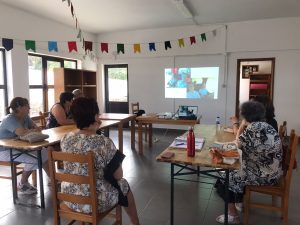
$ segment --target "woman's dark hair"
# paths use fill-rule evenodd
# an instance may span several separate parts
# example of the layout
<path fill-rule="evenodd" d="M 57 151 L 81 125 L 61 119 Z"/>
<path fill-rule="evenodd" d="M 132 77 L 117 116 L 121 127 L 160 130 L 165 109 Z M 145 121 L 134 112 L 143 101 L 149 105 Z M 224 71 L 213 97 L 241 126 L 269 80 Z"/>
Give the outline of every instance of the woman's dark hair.
<path fill-rule="evenodd" d="M 81 129 L 89 127 L 89 126 L 95 122 L 95 115 L 99 113 L 99 108 L 97 102 L 92 98 L 81 97 L 74 100 L 70 108 L 70 113 L 76 124 L 77 128 Z"/>
<path fill-rule="evenodd" d="M 263 121 L 265 118 L 265 108 L 262 103 L 255 101 L 246 101 L 248 102 L 243 103 L 240 108 L 240 113 L 241 115 L 246 121 L 251 123 L 252 122 Z"/>
<path fill-rule="evenodd" d="M 72 93 L 68 92 L 62 92 L 60 95 L 60 103 L 62 106 L 66 103 L 64 102 L 71 101 L 73 99 L 74 95 Z"/>
<path fill-rule="evenodd" d="M 6 109 L 6 114 L 10 114 L 10 108 L 13 112 L 17 112 L 17 108 L 20 107 L 26 106 L 30 104 L 29 103 L 27 99 L 25 98 L 20 97 L 16 97 L 12 99 L 9 106 Z"/>
<path fill-rule="evenodd" d="M 260 95 L 262 96 L 256 96 L 252 99 L 255 101 L 259 102 L 263 104 L 266 110 L 266 118 L 269 119 L 273 119 L 275 116 L 274 110 L 275 112 L 274 106 L 269 96 L 265 95 Z"/>

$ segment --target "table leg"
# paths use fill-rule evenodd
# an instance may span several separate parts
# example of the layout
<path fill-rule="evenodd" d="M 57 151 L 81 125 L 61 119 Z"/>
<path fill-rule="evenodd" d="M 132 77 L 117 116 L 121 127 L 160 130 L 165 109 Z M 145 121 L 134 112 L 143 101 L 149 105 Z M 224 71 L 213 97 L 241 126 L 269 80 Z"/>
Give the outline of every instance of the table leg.
<path fill-rule="evenodd" d="M 139 121 L 138 124 L 138 146 L 139 154 L 141 154 L 142 156 L 143 152 L 143 147 L 142 132 L 142 122 Z"/>
<path fill-rule="evenodd" d="M 11 171 L 12 182 L 13 198 L 13 203 L 16 204 L 16 199 L 18 198 L 17 191 L 17 179 L 14 166 L 13 163 L 14 163 L 13 158 L 13 151 L 14 150 L 10 149 L 10 155 Z"/>
<path fill-rule="evenodd" d="M 131 149 L 134 150 L 135 150 L 135 119 L 132 119 L 131 122 Z"/>
<path fill-rule="evenodd" d="M 224 225 L 228 225 L 228 207 L 229 191 L 229 171 L 227 168 L 225 171 L 226 176 L 225 179 L 225 216 Z"/>
<path fill-rule="evenodd" d="M 171 163 L 171 189 L 170 204 L 170 225 L 173 225 L 174 223 L 174 165 L 175 164 Z"/>
<path fill-rule="evenodd" d="M 42 161 L 41 150 L 38 150 L 37 153 L 38 159 L 36 160 L 38 160 L 39 176 L 40 193 L 41 203 L 41 208 L 45 208 L 44 190 L 43 183 L 43 174 Z"/>
<path fill-rule="evenodd" d="M 123 153 L 123 124 L 121 121 L 118 126 L 118 131 L 119 145 L 119 151 Z"/>
<path fill-rule="evenodd" d="M 153 145 L 152 140 L 152 123 L 149 123 L 149 147 L 152 147 L 152 143 Z"/>

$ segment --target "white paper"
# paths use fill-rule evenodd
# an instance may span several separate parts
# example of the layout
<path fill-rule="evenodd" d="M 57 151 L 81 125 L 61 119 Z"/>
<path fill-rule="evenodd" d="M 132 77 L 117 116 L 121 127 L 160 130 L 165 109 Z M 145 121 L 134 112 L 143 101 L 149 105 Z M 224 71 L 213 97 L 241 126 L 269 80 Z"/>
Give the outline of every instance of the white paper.
<path fill-rule="evenodd" d="M 175 139 L 170 146 L 171 147 L 175 148 L 179 148 L 186 149 L 187 147 L 187 142 L 186 137 L 181 136 L 176 138 Z M 204 142 L 204 138 L 195 138 L 195 150 L 201 150 L 203 146 Z"/>

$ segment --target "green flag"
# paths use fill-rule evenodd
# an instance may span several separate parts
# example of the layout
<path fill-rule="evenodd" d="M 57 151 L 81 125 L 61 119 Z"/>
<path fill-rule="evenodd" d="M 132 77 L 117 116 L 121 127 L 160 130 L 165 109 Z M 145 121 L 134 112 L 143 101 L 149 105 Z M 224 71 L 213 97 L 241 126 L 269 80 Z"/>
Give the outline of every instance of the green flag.
<path fill-rule="evenodd" d="M 119 54 L 121 51 L 124 55 L 125 51 L 124 48 L 124 44 L 117 44 L 117 53 Z"/>
<path fill-rule="evenodd" d="M 35 52 L 36 50 L 36 45 L 34 40 L 25 40 L 25 46 L 26 50 L 31 50 Z"/>

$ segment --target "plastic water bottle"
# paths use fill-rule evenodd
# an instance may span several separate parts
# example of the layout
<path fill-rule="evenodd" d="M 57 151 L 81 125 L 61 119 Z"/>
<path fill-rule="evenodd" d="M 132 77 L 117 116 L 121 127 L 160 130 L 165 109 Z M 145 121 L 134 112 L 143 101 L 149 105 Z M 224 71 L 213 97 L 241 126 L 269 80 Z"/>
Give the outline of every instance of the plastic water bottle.
<path fill-rule="evenodd" d="M 220 117 L 218 115 L 216 118 L 216 131 L 220 131 L 221 129 L 220 121 Z"/>
<path fill-rule="evenodd" d="M 187 135 L 187 156 L 190 157 L 194 157 L 195 155 L 195 137 L 192 126 L 191 129 L 190 127 Z"/>

